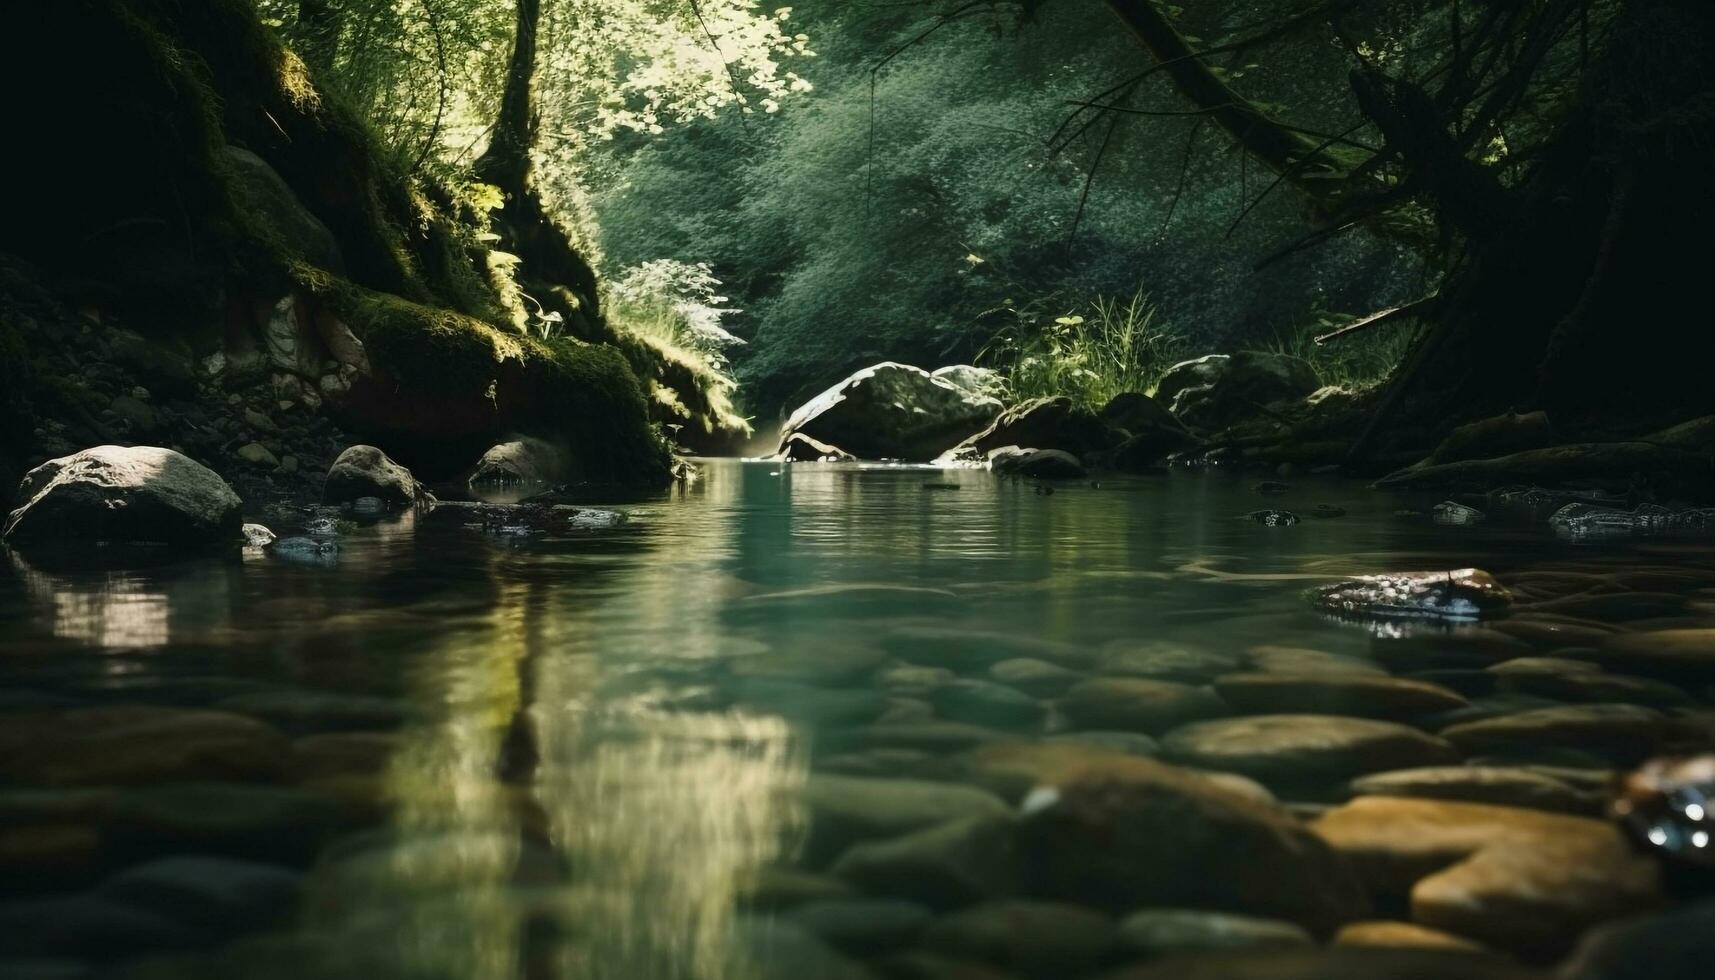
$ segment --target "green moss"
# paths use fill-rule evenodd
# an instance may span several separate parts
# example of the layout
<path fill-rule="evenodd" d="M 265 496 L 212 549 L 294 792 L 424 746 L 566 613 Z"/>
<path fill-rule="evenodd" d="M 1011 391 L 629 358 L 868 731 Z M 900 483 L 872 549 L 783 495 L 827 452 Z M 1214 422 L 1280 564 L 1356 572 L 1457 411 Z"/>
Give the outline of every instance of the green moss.
<path fill-rule="evenodd" d="M 373 368 L 399 387 L 401 395 L 448 403 L 485 401 L 494 405 L 494 437 L 517 431 L 564 442 L 571 448 L 580 479 L 596 482 L 665 482 L 669 460 L 665 446 L 649 424 L 642 388 L 623 356 L 614 348 L 566 339 L 546 342 L 497 329 L 478 319 L 361 287 L 300 263 L 293 268 L 298 286 L 340 317 L 364 345 Z"/>

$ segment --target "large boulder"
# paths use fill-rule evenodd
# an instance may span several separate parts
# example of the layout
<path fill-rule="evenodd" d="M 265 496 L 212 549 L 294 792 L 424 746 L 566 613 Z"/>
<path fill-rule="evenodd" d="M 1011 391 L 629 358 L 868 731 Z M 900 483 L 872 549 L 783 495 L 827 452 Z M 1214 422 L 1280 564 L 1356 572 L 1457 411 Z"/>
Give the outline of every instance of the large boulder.
<path fill-rule="evenodd" d="M 1020 476 L 1041 479 L 1077 479 L 1086 475 L 1085 469 L 1075 456 L 1062 450 L 1052 449 L 1028 449 L 1010 445 L 998 449 L 988 455 L 990 470 L 996 474 Z"/>
<path fill-rule="evenodd" d="M 288 184 L 265 160 L 248 150 L 229 145 L 223 148 L 223 159 L 235 201 L 243 211 L 256 216 L 259 221 L 278 235 L 284 245 L 315 266 L 335 272 L 343 271 L 344 261 L 336 238 L 323 222 L 303 206 Z"/>
<path fill-rule="evenodd" d="M 565 479 L 569 469 L 567 455 L 561 448 L 545 440 L 527 436 L 520 436 L 491 447 L 478 461 L 469 480 L 470 485 L 558 483 Z"/>
<path fill-rule="evenodd" d="M 892 458 L 922 462 L 931 461 L 992 421 L 1002 408 L 999 400 L 972 392 L 914 366 L 884 362 L 859 371 L 800 406 L 781 428 L 782 448 L 795 433 L 802 433 L 826 445 L 837 447 L 860 458 Z"/>
<path fill-rule="evenodd" d="M 1114 469 L 1130 472 L 1151 469 L 1169 454 L 1195 447 L 1199 442 L 1170 411 L 1154 398 L 1140 392 L 1127 392 L 1114 396 L 1103 408 L 1099 417 L 1116 436 L 1116 443 L 1107 461 Z"/>
<path fill-rule="evenodd" d="M 1228 789 L 1200 775 L 1139 757 L 1077 744 L 1034 745 L 1002 742 L 975 750 L 965 761 L 968 777 L 988 785 L 1034 785 L 1022 803 L 1020 850 L 1030 894 L 1061 898 L 1121 913 L 1148 906 L 1214 909 L 1287 919 L 1321 935 L 1370 913 L 1368 901 L 1353 870 L 1333 850 L 1281 809 Z"/>
<path fill-rule="evenodd" d="M 1077 456 L 1105 449 L 1117 440 L 1112 428 L 1094 413 L 1076 405 L 1067 397 L 1059 396 L 1032 399 L 1006 409 L 986 428 L 964 440 L 952 453 L 969 448 L 985 456 L 1002 447 L 1015 446 L 1030 449 L 1057 449 Z"/>
<path fill-rule="evenodd" d="M 392 505 L 410 505 L 420 501 L 433 499 L 406 467 L 394 461 L 377 447 L 357 444 L 344 450 L 329 469 L 324 486 L 324 501 L 328 503 L 350 502 L 365 497 L 378 498 Z"/>
<path fill-rule="evenodd" d="M 7 517 L 4 540 L 17 545 L 39 545 L 57 542 L 151 544 L 187 547 L 239 542 L 241 523 L 241 500 L 218 474 L 180 453 L 160 447 L 100 446 L 43 463 L 25 475 L 17 495 L 22 504 Z"/>
<path fill-rule="evenodd" d="M 1287 354 L 1249 351 L 1229 355 L 1213 354 L 1175 365 L 1161 378 L 1156 397 L 1168 402 L 1175 417 L 1196 428 L 1215 431 L 1256 413 L 1259 408 L 1282 401 L 1302 399 L 1316 391 L 1320 384 L 1310 363 Z"/>

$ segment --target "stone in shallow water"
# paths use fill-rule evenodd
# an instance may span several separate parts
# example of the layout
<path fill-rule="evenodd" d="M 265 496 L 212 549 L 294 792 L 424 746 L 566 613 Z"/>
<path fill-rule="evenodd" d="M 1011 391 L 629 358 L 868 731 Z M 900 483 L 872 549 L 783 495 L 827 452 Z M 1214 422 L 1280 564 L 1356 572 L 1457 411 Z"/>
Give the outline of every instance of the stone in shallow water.
<path fill-rule="evenodd" d="M 1222 699 L 1241 712 L 1292 712 L 1341 715 L 1387 719 L 1402 719 L 1461 708 L 1468 702 L 1458 694 L 1439 685 L 1413 680 L 1358 673 L 1346 674 L 1317 673 L 1300 675 L 1276 673 L 1231 674 L 1215 679 L 1215 689 Z"/>
<path fill-rule="evenodd" d="M 1000 972 L 985 965 L 967 960 L 951 958 L 924 951 L 911 951 L 879 959 L 875 965 L 881 975 L 889 980 L 1016 980 L 1012 976 Z"/>
<path fill-rule="evenodd" d="M 1095 660 L 1095 653 L 1084 647 L 1017 634 L 944 627 L 903 627 L 886 634 L 880 642 L 886 651 L 913 664 L 971 670 L 980 669 L 1002 660 L 1023 657 L 1043 660 L 1072 668 L 1086 667 Z"/>
<path fill-rule="evenodd" d="M 950 721 L 1012 729 L 1033 727 L 1039 724 L 1045 712 L 1043 705 L 1033 698 L 1013 688 L 993 682 L 973 679 L 956 679 L 934 691 L 929 698 L 938 715 Z"/>
<path fill-rule="evenodd" d="M 1694 628 L 1618 634 L 1607 639 L 1590 658 L 1612 669 L 1676 679 L 1693 680 L 1703 682 L 1715 680 L 1715 628 Z"/>
<path fill-rule="evenodd" d="M 22 504 L 5 519 L 4 538 L 11 545 L 25 547 L 72 543 L 161 544 L 178 547 L 199 547 L 240 542 L 241 500 L 215 472 L 174 450 L 147 446 L 102 446 L 48 461 L 28 472 L 15 494 Z"/>
<path fill-rule="evenodd" d="M 1049 662 L 1030 658 L 1011 658 L 992 665 L 989 669 L 989 675 L 995 681 L 1032 695 L 1042 697 L 1051 697 L 1059 694 L 1083 676 L 1079 673 Z"/>
<path fill-rule="evenodd" d="M 804 980 L 811 977 L 829 980 L 873 980 L 869 972 L 836 952 L 827 944 L 799 926 L 776 919 L 745 917 L 736 924 L 735 935 L 744 962 L 742 967 L 736 965 L 731 974 L 757 980 Z"/>
<path fill-rule="evenodd" d="M 1422 619 L 1452 621 L 1473 621 L 1503 613 L 1512 603 L 1512 595 L 1485 571 L 1473 568 L 1443 571 L 1407 572 L 1365 576 L 1319 588 L 1313 594 L 1314 603 L 1323 611 L 1345 618 L 1374 619 Z"/>
<path fill-rule="evenodd" d="M 1593 704 L 1533 709 L 1509 715 L 1451 725 L 1439 734 L 1467 752 L 1511 752 L 1540 749 L 1573 749 L 1622 763 L 1635 763 L 1650 754 L 1660 742 L 1665 732 L 1665 717 L 1652 708 L 1626 704 Z"/>
<path fill-rule="evenodd" d="M 786 909 L 817 900 L 855 897 L 856 891 L 850 884 L 836 877 L 778 866 L 767 866 L 752 873 L 739 885 L 737 903 L 742 906 L 768 912 Z"/>
<path fill-rule="evenodd" d="M 1011 899 L 984 903 L 938 918 L 923 935 L 922 946 L 947 956 L 984 962 L 1013 974 L 1044 979 L 1084 975 L 1107 961 L 1115 948 L 1116 928 L 1110 917 L 1080 905 L 1025 899 Z"/>
<path fill-rule="evenodd" d="M 106 959 L 143 953 L 185 949 L 205 940 L 190 929 L 154 911 L 89 895 L 31 900 L 0 904 L 0 954 L 19 956 L 74 956 L 80 959 Z"/>
<path fill-rule="evenodd" d="M 130 853 L 197 853 L 250 858 L 295 864 L 308 861 L 344 821 L 338 807 L 327 799 L 298 790 L 278 787 L 212 783 L 177 783 L 132 790 L 122 795 L 114 805 L 114 835 L 120 850 Z"/>
<path fill-rule="evenodd" d="M 1661 980 L 1709 976 L 1715 924 L 1715 901 L 1705 900 L 1697 904 L 1600 927 L 1586 935 L 1573 956 L 1563 966 L 1559 975 L 1565 980 Z"/>
<path fill-rule="evenodd" d="M 728 662 L 727 669 L 733 676 L 834 686 L 856 683 L 871 673 L 887 660 L 885 654 L 877 648 L 854 644 L 826 643 L 806 644 L 797 649 L 765 652 L 735 657 Z"/>
<path fill-rule="evenodd" d="M 1317 650 L 1273 645 L 1260 645 L 1249 648 L 1246 655 L 1251 670 L 1267 673 L 1278 673 L 1294 675 L 1323 674 L 1355 674 L 1387 675 L 1384 670 L 1372 663 L 1355 657 L 1344 656 Z M 1216 673 L 1230 673 L 1240 668 L 1235 662 L 1232 667 Z"/>
<path fill-rule="evenodd" d="M 1604 821 L 1527 809 L 1481 804 L 1372 796 L 1360 798 L 1325 815 L 1313 824 L 1315 831 L 1355 863 L 1379 895 L 1409 895 L 1412 921 L 1529 957 L 1560 955 L 1588 926 L 1649 908 L 1661 901 L 1658 870 L 1649 859 L 1633 851 L 1614 826 Z"/>
<path fill-rule="evenodd" d="M 1160 733 L 1192 721 L 1225 715 L 1229 709 L 1207 688 L 1139 678 L 1099 678 L 1080 683 L 1071 688 L 1059 703 L 1060 711 L 1079 728 Z"/>
<path fill-rule="evenodd" d="M 1283 714 L 1253 716 L 1194 723 L 1170 732 L 1161 739 L 1164 756 L 1186 764 L 1247 775 L 1271 785 L 1289 785 L 1306 782 L 1339 781 L 1376 771 L 1457 762 L 1459 753 L 1446 741 L 1398 723 L 1324 715 Z"/>
<path fill-rule="evenodd" d="M 986 784 L 1034 785 L 1024 800 L 1021 842 L 1029 894 L 1083 903 L 1121 914 L 1145 905 L 1198 907 L 1287 918 L 1319 933 L 1368 914 L 1368 903 L 1349 867 L 1301 825 L 1280 810 L 1187 771 L 1134 756 L 1072 744 L 1003 743 L 975 750 L 965 762 L 967 776 Z"/>
<path fill-rule="evenodd" d="M 1122 919 L 1119 929 L 1119 938 L 1129 950 L 1152 957 L 1183 953 L 1225 949 L 1306 947 L 1314 945 L 1314 940 L 1303 927 L 1287 921 L 1196 909 L 1164 909 L 1140 910 Z"/>
<path fill-rule="evenodd" d="M 225 712 L 131 705 L 15 715 L 0 721 L 0 779 L 19 784 L 45 786 L 149 783 L 174 779 L 270 778 L 281 770 L 289 745 L 273 727 L 242 715 Z"/>
<path fill-rule="evenodd" d="M 789 721 L 813 728 L 870 721 L 882 714 L 888 707 L 887 699 L 876 691 L 814 686 L 800 683 L 752 678 L 733 678 L 722 689 L 733 702 L 766 713 L 779 715 Z"/>
<path fill-rule="evenodd" d="M 1153 737 L 1135 732 L 1088 730 L 1089 731 L 1069 732 L 1050 736 L 1045 739 L 1048 744 L 1067 743 L 1087 746 L 1151 758 L 1159 752 L 1159 745 Z"/>
<path fill-rule="evenodd" d="M 1429 767 L 1398 770 L 1365 776 L 1352 781 L 1351 792 L 1358 796 L 1393 796 L 1494 804 L 1592 816 L 1602 808 L 1602 796 L 1529 768 L 1467 765 Z"/>
<path fill-rule="evenodd" d="M 1086 470 L 1075 456 L 1062 450 L 1023 448 L 1015 446 L 1008 446 L 992 450 L 988 455 L 989 465 L 994 474 L 1013 475 L 1038 479 L 1077 479 L 1086 475 Z"/>
<path fill-rule="evenodd" d="M 1432 949 L 1477 952 L 1484 950 L 1481 945 L 1464 938 L 1409 922 L 1380 920 L 1350 923 L 1341 929 L 1333 939 L 1336 946 Z"/>
<path fill-rule="evenodd" d="M 876 678 L 879 685 L 895 695 L 914 697 L 925 696 L 954 679 L 956 675 L 950 670 L 940 667 L 928 667 L 909 665 L 899 665 L 880 672 Z"/>
<path fill-rule="evenodd" d="M 899 899 L 854 897 L 815 899 L 796 906 L 782 917 L 844 953 L 859 956 L 867 956 L 910 945 L 932 918 L 931 910 L 918 903 Z"/>
<path fill-rule="evenodd" d="M 1275 949 L 1204 953 L 1193 957 L 1173 957 L 1124 969 L 1104 976 L 1103 980 L 1452 980 L 1542 980 L 1541 972 L 1498 957 L 1442 950 L 1335 947 L 1315 950 Z"/>
<path fill-rule="evenodd" d="M 832 855 L 853 842 L 896 835 L 953 820 L 977 817 L 1005 817 L 1011 811 L 996 795 L 971 786 L 908 779 L 884 779 L 818 775 L 810 778 L 803 788 L 803 799 L 811 820 L 808 851 Z"/>
<path fill-rule="evenodd" d="M 1129 642 L 1112 645 L 1105 649 L 1096 670 L 1100 675 L 1176 681 L 1186 683 L 1203 683 L 1221 674 L 1232 672 L 1240 668 L 1242 658 L 1233 654 L 1204 650 L 1168 642 L 1149 641 L 1141 643 Z"/>
<path fill-rule="evenodd" d="M 1560 658 L 1522 658 L 1493 666 L 1488 669 L 1497 675 L 1497 690 L 1526 694 L 1563 701 L 1593 703 L 1608 702 L 1629 703 L 1661 708 L 1689 705 L 1694 700 L 1687 692 L 1669 683 L 1649 678 L 1607 673 L 1594 663 Z"/>
<path fill-rule="evenodd" d="M 104 881 L 95 894 L 112 901 L 161 912 L 203 933 L 224 936 L 267 928 L 285 921 L 298 896 L 300 875 L 292 870 L 269 864 L 206 856 L 179 856 L 152 861 L 128 869 Z"/>
<path fill-rule="evenodd" d="M 896 837 L 853 845 L 832 865 L 831 872 L 855 883 L 866 892 L 910 898 L 943 909 L 1012 894 L 1017 886 L 1015 826 L 1010 815 L 959 819 Z"/>

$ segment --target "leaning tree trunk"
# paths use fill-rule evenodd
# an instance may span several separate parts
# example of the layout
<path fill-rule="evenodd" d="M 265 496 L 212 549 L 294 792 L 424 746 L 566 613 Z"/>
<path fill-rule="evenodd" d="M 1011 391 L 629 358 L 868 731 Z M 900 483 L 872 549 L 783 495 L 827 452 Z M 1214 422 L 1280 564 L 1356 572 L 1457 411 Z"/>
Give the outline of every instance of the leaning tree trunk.
<path fill-rule="evenodd" d="M 566 233 L 549 215 L 535 183 L 533 159 L 537 133 L 535 83 L 542 0 L 517 0 L 514 43 L 498 115 L 488 146 L 474 168 L 481 179 L 499 189 L 506 203 L 495 223 L 502 249 L 520 257 L 519 280 L 529 294 L 547 310 L 561 314 L 570 333 L 588 340 L 608 339 L 600 314 L 596 275 Z"/>
<path fill-rule="evenodd" d="M 1519 190 L 1518 210 L 1499 235 L 1470 245 L 1464 262 L 1446 281 L 1435 319 L 1409 363 L 1397 373 L 1368 449 L 1401 448 L 1431 440 L 1451 424 L 1512 409 L 1546 409 L 1562 437 L 1606 437 L 1642 434 L 1670 423 L 1715 412 L 1715 343 L 1709 277 L 1715 263 L 1709 230 L 1715 222 L 1715 188 L 1710 169 L 1715 137 L 1715 16 L 1706 0 L 1628 0 L 1607 46 L 1591 64 L 1576 104 L 1531 181 Z"/>

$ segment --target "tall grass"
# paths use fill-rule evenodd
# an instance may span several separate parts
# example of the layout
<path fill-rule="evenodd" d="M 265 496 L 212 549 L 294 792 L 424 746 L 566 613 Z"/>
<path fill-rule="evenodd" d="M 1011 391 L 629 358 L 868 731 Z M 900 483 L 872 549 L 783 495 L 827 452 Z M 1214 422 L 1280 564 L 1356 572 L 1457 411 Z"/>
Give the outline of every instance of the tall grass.
<path fill-rule="evenodd" d="M 1312 318 L 1291 329 L 1277 334 L 1273 341 L 1261 349 L 1300 357 L 1311 365 L 1322 384 L 1357 389 L 1372 387 L 1386 380 L 1403 359 L 1411 346 L 1415 331 L 1399 323 L 1380 324 L 1375 327 L 1347 335 L 1323 345 L 1316 345 L 1314 338 L 1334 331 L 1356 319 L 1352 316 L 1319 310 Z"/>
<path fill-rule="evenodd" d="M 976 360 L 1006 376 L 1013 401 L 1045 396 L 1066 396 L 1083 406 L 1097 411 L 1116 395 L 1125 392 L 1152 392 L 1165 371 L 1184 354 L 1180 340 L 1155 323 L 1155 309 L 1141 289 L 1129 298 L 1098 297 L 1082 313 L 1072 312 L 1049 320 L 1014 309 L 1014 322 L 994 338 Z"/>

